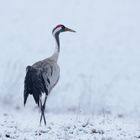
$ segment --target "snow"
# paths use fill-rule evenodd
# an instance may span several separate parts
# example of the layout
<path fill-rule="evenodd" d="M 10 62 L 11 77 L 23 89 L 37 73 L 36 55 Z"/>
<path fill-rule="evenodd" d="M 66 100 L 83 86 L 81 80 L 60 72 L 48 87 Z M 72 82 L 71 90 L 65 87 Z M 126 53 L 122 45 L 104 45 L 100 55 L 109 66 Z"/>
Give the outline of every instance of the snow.
<path fill-rule="evenodd" d="M 105 140 L 110 140 L 114 139 L 118 140 L 127 139 L 138 139 L 140 136 L 140 127 L 139 123 L 140 121 L 121 116 L 116 117 L 109 114 L 95 115 L 84 115 L 79 113 L 67 112 L 66 114 L 47 112 L 46 118 L 47 120 L 47 124 L 45 127 L 42 123 L 41 127 L 38 122 L 39 116 L 37 110 L 31 113 L 31 114 L 24 110 L 20 111 L 16 111 L 8 113 L 2 113 L 0 117 L 2 119 L 2 123 L 0 125 L 0 138 L 3 140 L 9 139 L 26 140 L 33 140 L 37 139 L 46 140 L 46 139 L 53 140 L 74 140 L 94 140 L 98 139 Z"/>
<path fill-rule="evenodd" d="M 62 0 L 57 1 L 51 0 L 46 1 L 28 0 L 21 1 L 15 0 L 0 1 L 0 49 L 1 47 L 0 56 L 0 108 L 1 112 L 0 117 L 0 139 L 10 139 L 5 137 L 7 130 L 11 138 L 18 139 L 46 139 L 97 139 L 136 139 L 139 137 L 140 95 L 140 67 L 139 63 L 140 57 L 140 20 L 139 16 L 140 10 L 140 1 L 138 0 L 88 0 L 84 1 L 78 0 L 72 0 L 68 1 Z M 48 98 L 46 106 L 47 110 L 46 115 L 48 122 L 46 127 L 38 127 L 40 114 L 36 108 L 35 104 L 32 97 L 28 99 L 26 108 L 23 108 L 23 86 L 26 66 L 51 55 L 54 49 L 55 43 L 51 34 L 52 30 L 57 24 L 63 24 L 68 27 L 77 31 L 76 33 L 63 33 L 60 37 L 61 51 L 58 64 L 59 63 L 61 71 L 60 81 Z M 84 128 L 81 126 L 89 120 L 89 124 Z M 100 133 L 92 134 L 91 132 L 93 129 Z M 37 132 L 42 134 L 39 136 L 34 134 Z M 72 135 L 70 131 L 74 131 Z M 48 130 L 50 126 L 52 129 Z M 39 132 L 42 130 L 46 132 Z M 117 116 L 123 116 L 121 118 Z"/>

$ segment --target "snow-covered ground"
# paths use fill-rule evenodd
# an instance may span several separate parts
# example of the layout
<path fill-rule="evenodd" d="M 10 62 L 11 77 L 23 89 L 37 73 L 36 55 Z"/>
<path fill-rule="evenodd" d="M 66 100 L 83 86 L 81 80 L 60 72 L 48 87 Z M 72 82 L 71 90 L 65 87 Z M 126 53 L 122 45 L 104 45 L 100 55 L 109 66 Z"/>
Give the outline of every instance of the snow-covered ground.
<path fill-rule="evenodd" d="M 5 140 L 11 139 L 24 140 L 130 140 L 136 140 L 140 138 L 140 121 L 128 118 L 123 118 L 125 117 L 121 116 L 116 117 L 109 114 L 91 115 L 85 115 L 81 114 L 78 112 L 72 113 L 74 112 L 68 112 L 64 114 L 58 113 L 52 113 L 48 112 L 46 116 L 47 121 L 47 125 L 46 126 L 42 125 L 40 127 L 39 122 L 39 114 L 37 111 L 30 113 L 24 110 L 25 111 L 16 111 L 1 113 L 0 118 L 1 118 L 0 129 L 0 139 Z"/>
<path fill-rule="evenodd" d="M 87 0 L 83 1 L 79 0 L 61 0 L 57 1 L 53 0 L 43 0 L 39 1 L 35 0 L 26 0 L 22 1 L 16 0 L 5 0 L 0 2 L 0 79 L 0 139 L 4 139 L 5 135 L 7 134 L 16 139 L 39 139 L 44 137 L 51 139 L 82 139 L 109 139 L 113 138 L 133 139 L 139 137 L 140 99 L 140 20 L 139 16 L 140 10 L 140 0 Z M 33 99 L 29 98 L 26 108 L 23 108 L 23 86 L 26 66 L 51 55 L 54 49 L 55 44 L 51 32 L 53 27 L 60 23 L 77 31 L 77 33 L 65 33 L 60 36 L 61 46 L 61 52 L 59 60 L 59 64 L 61 69 L 61 76 L 58 84 L 48 98 L 46 106 L 48 111 L 46 116 L 48 121 L 47 127 L 38 127 L 39 114 L 38 110 L 34 109 L 35 105 Z M 88 126 L 84 127 L 81 126 L 89 120 Z M 94 128 L 98 134 L 91 133 Z M 42 135 L 36 135 L 36 131 Z M 123 116 L 121 118 L 117 116 Z"/>

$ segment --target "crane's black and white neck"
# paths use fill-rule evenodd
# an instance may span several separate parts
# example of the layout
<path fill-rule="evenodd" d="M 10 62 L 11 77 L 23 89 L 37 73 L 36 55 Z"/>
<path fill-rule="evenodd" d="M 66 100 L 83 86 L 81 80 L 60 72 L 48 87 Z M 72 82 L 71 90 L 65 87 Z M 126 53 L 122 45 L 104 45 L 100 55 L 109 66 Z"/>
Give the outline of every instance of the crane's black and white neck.
<path fill-rule="evenodd" d="M 59 34 L 62 32 L 68 31 L 75 32 L 74 30 L 68 28 L 63 25 L 59 24 L 61 25 L 57 25 L 52 31 L 52 33 L 56 43 L 55 49 L 53 54 L 50 58 L 56 62 L 57 62 L 59 56 L 60 50 L 60 45 Z"/>
<path fill-rule="evenodd" d="M 59 56 L 60 50 L 60 44 L 59 35 L 61 31 L 62 27 L 61 26 L 57 26 L 53 29 L 52 34 L 55 40 L 56 45 L 55 43 L 55 49 L 53 55 L 51 56 L 51 60 L 52 59 L 57 62 Z"/>

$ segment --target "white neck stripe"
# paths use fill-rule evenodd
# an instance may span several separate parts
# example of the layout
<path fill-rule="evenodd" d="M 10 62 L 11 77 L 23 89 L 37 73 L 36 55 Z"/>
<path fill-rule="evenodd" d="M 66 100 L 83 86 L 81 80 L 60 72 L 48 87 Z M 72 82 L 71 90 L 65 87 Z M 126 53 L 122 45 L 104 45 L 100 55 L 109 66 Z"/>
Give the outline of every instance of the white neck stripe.
<path fill-rule="evenodd" d="M 55 36 L 55 34 L 63 28 L 60 27 L 56 28 L 53 32 L 53 36 Z"/>

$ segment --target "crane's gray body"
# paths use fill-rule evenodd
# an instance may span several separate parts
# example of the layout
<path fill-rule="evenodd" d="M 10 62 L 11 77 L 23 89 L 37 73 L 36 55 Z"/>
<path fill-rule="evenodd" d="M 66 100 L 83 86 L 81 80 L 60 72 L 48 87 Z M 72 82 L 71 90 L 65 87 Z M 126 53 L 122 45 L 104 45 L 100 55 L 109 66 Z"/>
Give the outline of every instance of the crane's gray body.
<path fill-rule="evenodd" d="M 37 62 L 36 63 L 32 65 L 32 67 L 41 72 L 43 78 L 45 82 L 46 89 L 48 90 L 48 94 L 50 93 L 53 88 L 57 83 L 59 79 L 60 75 L 60 69 L 56 61 L 52 59 L 52 57 L 45 59 L 41 61 Z"/>

